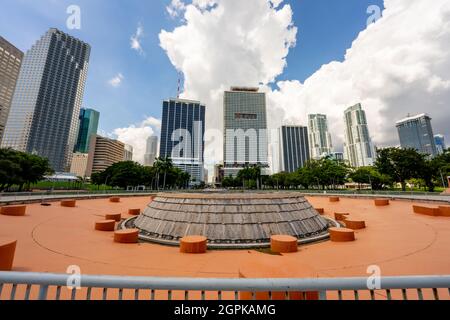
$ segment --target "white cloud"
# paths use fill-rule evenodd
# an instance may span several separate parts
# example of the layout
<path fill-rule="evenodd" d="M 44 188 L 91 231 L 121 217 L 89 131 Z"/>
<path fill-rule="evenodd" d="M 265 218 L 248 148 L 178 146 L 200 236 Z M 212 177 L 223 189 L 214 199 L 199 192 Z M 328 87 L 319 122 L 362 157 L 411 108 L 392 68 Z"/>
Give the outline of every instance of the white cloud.
<path fill-rule="evenodd" d="M 113 87 L 115 87 L 115 88 L 120 86 L 124 78 L 124 76 L 120 73 L 118 73 L 118 74 L 108 81 L 108 84 Z"/>
<path fill-rule="evenodd" d="M 135 124 L 125 128 L 117 128 L 110 134 L 107 136 L 114 136 L 118 140 L 126 144 L 133 146 L 133 160 L 142 164 L 143 164 L 144 160 L 144 156 L 146 151 L 146 142 L 148 138 L 153 135 L 159 135 L 161 124 L 161 120 L 151 117 L 150 117 L 138 124 Z"/>
<path fill-rule="evenodd" d="M 272 91 L 267 85 L 273 83 L 286 67 L 286 57 L 296 41 L 297 30 L 293 25 L 291 7 L 278 0 L 194 0 L 194 4 L 178 6 L 184 13 L 182 24 L 171 32 L 162 30 L 160 34 L 160 44 L 177 70 L 184 72 L 185 81 L 183 97 L 200 100 L 207 104 L 207 129 L 222 129 L 221 115 L 223 91 L 233 85 L 261 86 L 268 94 L 268 110 L 271 128 L 287 123 L 306 124 L 307 113 L 324 113 L 329 115 L 330 128 L 336 144 L 341 144 L 344 130 L 343 112 L 346 107 L 361 102 L 367 113 L 372 136 L 377 145 L 398 145 L 398 140 L 394 121 L 408 114 L 427 112 L 432 116 L 435 133 L 443 133 L 450 137 L 449 123 L 450 99 L 450 2 L 446 0 L 385 0 L 385 8 L 382 18 L 359 34 L 348 51 L 343 62 L 333 61 L 323 66 L 302 84 L 297 80 L 278 82 L 276 90 Z M 222 142 L 217 140 L 207 144 L 206 157 L 213 156 L 216 161 L 222 158 Z"/>
<path fill-rule="evenodd" d="M 305 123 L 306 113 L 317 112 L 329 114 L 331 130 L 337 143 L 342 143 L 343 135 L 343 112 L 345 108 L 361 101 L 368 117 L 370 131 L 375 143 L 381 146 L 399 144 L 395 125 L 395 121 L 408 115 L 427 112 L 432 116 L 435 133 L 442 132 L 449 136 L 450 104 L 450 3 L 445 0 L 428 1 L 424 0 L 386 0 L 382 18 L 359 34 L 348 51 L 343 62 L 332 62 L 324 66 L 302 84 L 294 81 L 278 82 L 279 89 L 269 95 L 270 105 L 280 107 L 285 113 L 284 119 L 292 119 Z"/>
<path fill-rule="evenodd" d="M 288 4 L 275 10 L 268 0 L 217 0 L 215 1 L 198 1 L 194 4 L 186 5 L 183 25 L 170 32 L 163 30 L 160 34 L 160 45 L 166 52 L 175 68 L 183 72 L 185 80 L 183 97 L 200 100 L 207 105 L 207 126 L 209 130 L 222 128 L 221 110 L 224 90 L 234 85 L 242 85 L 257 86 L 261 83 L 266 84 L 273 81 L 284 69 L 289 48 L 295 45 L 297 29 L 292 25 L 292 10 Z M 222 159 L 222 148 L 221 135 L 216 133 L 216 139 L 207 143 L 205 159 L 218 160 Z"/>
<path fill-rule="evenodd" d="M 144 30 L 143 26 L 139 23 L 135 34 L 132 35 L 130 39 L 130 43 L 131 49 L 135 50 L 140 54 L 144 54 L 144 51 L 141 44 L 141 41 L 144 35 Z"/>
<path fill-rule="evenodd" d="M 179 16 L 183 13 L 186 8 L 186 7 L 185 3 L 181 0 L 172 0 L 169 6 L 166 7 L 166 9 L 169 14 L 172 18 L 175 18 Z"/>

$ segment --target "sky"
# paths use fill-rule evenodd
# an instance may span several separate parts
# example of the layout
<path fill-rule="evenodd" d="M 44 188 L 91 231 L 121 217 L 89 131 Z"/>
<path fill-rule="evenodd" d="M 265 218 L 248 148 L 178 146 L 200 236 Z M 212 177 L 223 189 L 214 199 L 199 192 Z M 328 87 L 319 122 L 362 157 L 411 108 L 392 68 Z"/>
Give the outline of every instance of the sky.
<path fill-rule="evenodd" d="M 325 113 L 329 116 L 330 128 L 336 150 L 341 152 L 344 132 L 343 113 L 346 107 L 361 102 L 368 115 L 370 133 L 376 146 L 399 145 L 394 123 L 408 114 L 427 112 L 432 116 L 434 132 L 450 136 L 450 1 L 443 0 L 231 0 L 0 0 L 2 11 L 7 13 L 7 19 L 0 19 L 0 34 L 25 52 L 51 27 L 55 27 L 91 44 L 92 50 L 83 106 L 100 111 L 100 132 L 134 146 L 136 161 L 142 162 L 147 136 L 159 133 L 162 100 L 177 96 L 178 77 L 183 77 L 182 97 L 203 101 L 207 107 L 207 144 L 206 157 L 210 165 L 222 159 L 221 134 L 216 130 L 221 128 L 222 91 L 233 85 L 258 86 L 267 93 L 269 128 L 275 128 L 283 124 L 306 124 L 307 113 Z M 66 9 L 72 4 L 80 7 L 81 29 L 68 29 Z M 382 15 L 373 17 L 378 7 Z"/>

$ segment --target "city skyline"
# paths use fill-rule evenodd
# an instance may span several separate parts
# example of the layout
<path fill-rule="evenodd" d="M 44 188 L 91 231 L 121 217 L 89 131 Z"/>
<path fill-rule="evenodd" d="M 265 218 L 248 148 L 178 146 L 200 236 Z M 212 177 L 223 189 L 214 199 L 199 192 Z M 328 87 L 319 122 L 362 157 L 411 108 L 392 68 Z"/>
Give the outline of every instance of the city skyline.
<path fill-rule="evenodd" d="M 40 0 L 28 5 L 12 2 L 6 4 L 5 9 L 15 18 L 10 21 L 25 21 L 22 25 L 0 23 L 4 37 L 24 51 L 50 26 L 57 26 L 94 46 L 84 107 L 96 106 L 103 115 L 98 132 L 126 142 L 135 141 L 136 160 L 143 162 L 145 150 L 136 145 L 144 146 L 147 136 L 159 133 L 160 101 L 177 95 L 179 71 L 184 75 L 181 85 L 182 97 L 205 101 L 209 107 L 207 117 L 208 128 L 222 128 L 215 114 L 220 114 L 221 97 L 216 97 L 221 88 L 236 84 L 256 85 L 266 82 L 267 77 L 276 79 L 268 84 L 268 109 L 275 115 L 268 125 L 270 129 L 277 129 L 287 118 L 306 126 L 306 114 L 319 113 L 328 114 L 330 129 L 337 151 L 341 151 L 344 135 L 341 114 L 347 106 L 360 102 L 365 106 L 371 123 L 374 142 L 379 146 L 397 145 L 396 128 L 391 124 L 408 113 L 417 114 L 424 112 L 424 106 L 435 119 L 434 130 L 448 137 L 448 115 L 444 112 L 449 100 L 445 82 L 448 76 L 433 70 L 446 70 L 437 64 L 446 62 L 448 50 L 436 51 L 441 40 L 427 37 L 434 23 L 445 11 L 436 12 L 437 5 L 431 8 L 424 17 L 419 2 L 406 6 L 399 3 L 388 3 L 385 9 L 382 1 L 350 1 L 331 3 L 327 1 L 284 1 L 275 8 L 265 7 L 262 0 L 252 0 L 230 6 L 219 0 L 217 6 L 225 11 L 219 22 L 231 30 L 230 37 L 234 36 L 233 25 L 240 24 L 242 20 L 232 20 L 234 10 L 244 11 L 253 6 L 254 16 L 241 15 L 259 32 L 258 14 L 270 16 L 284 12 L 283 20 L 298 28 L 296 33 L 276 24 L 272 18 L 268 22 L 270 27 L 285 38 L 272 38 L 274 47 L 295 41 L 296 45 L 270 55 L 274 60 L 266 60 L 262 44 L 256 43 L 253 54 L 238 35 L 229 41 L 238 49 L 224 48 L 232 56 L 221 64 L 208 48 L 223 48 L 216 40 L 220 38 L 202 10 L 196 18 L 205 28 L 194 28 L 195 20 L 184 19 L 185 9 L 192 9 L 189 0 L 174 19 L 168 12 L 170 0 L 147 3 L 130 0 L 120 13 L 101 0 L 94 3 L 86 1 L 52 1 Z M 189 37 L 179 37 L 183 28 L 187 28 L 194 35 L 206 38 L 208 46 L 197 46 L 204 65 L 214 73 L 209 75 L 209 85 L 205 85 L 194 72 L 203 70 L 189 54 Z M 65 23 L 69 15 L 65 13 L 70 4 L 80 5 L 81 13 L 81 29 L 68 30 Z M 411 70 L 431 59 L 414 54 L 419 51 L 443 57 L 425 72 L 411 72 L 409 77 L 401 70 Z M 372 13 L 366 13 L 369 5 L 378 5 L 384 15 L 391 16 L 386 24 L 383 17 L 373 25 L 366 25 Z M 423 22 L 414 30 L 405 29 L 400 21 L 413 19 L 418 16 Z M 186 48 L 185 53 L 173 51 L 172 46 L 166 39 L 171 37 L 179 42 L 180 47 Z M 399 37 L 393 43 L 387 33 L 392 27 L 399 31 Z M 247 57 L 238 69 L 232 62 L 237 61 L 235 52 Z M 399 50 L 404 57 L 398 67 L 393 54 Z M 267 67 L 254 68 L 252 61 L 263 61 Z M 382 57 L 375 54 L 385 47 L 392 48 Z M 115 33 L 116 37 L 103 37 L 106 32 Z M 93 19 L 100 12 L 105 19 Z M 105 21 L 117 21 L 120 28 Z M 216 145 L 207 144 L 207 149 L 216 149 Z M 418 38 L 411 38 L 416 33 L 425 35 Z M 174 57 L 182 59 L 186 64 L 180 64 Z M 222 65 L 227 67 L 226 72 L 218 68 Z M 161 77 L 148 77 L 156 73 Z M 399 5 L 404 9 L 396 10 Z"/>
<path fill-rule="evenodd" d="M 118 128 L 112 132 L 106 132 L 100 128 L 99 133 L 104 136 L 117 139 L 132 146 L 135 152 L 133 160 L 137 161 L 143 164 L 145 160 L 145 148 L 141 139 L 145 137 L 144 143 L 148 137 L 154 135 L 159 135 L 161 122 L 160 117 L 162 116 L 161 112 L 156 111 L 151 117 L 145 119 L 140 123 L 134 124 L 129 127 Z M 274 83 L 262 81 L 259 85 L 259 89 L 267 95 L 267 103 L 268 113 L 271 115 L 268 120 L 268 129 L 274 129 L 280 126 L 293 124 L 298 125 L 306 125 L 308 114 L 312 114 L 311 112 L 303 113 L 298 110 L 292 119 L 286 119 L 282 120 L 278 119 L 279 113 L 274 112 L 275 109 L 285 104 L 285 99 L 274 99 L 284 90 L 289 88 L 280 86 L 281 82 L 277 84 L 278 88 L 274 87 Z M 395 129 L 392 124 L 395 120 L 391 119 L 380 127 L 379 119 L 373 116 L 373 110 L 370 104 L 363 103 L 370 119 L 368 126 L 377 128 L 377 130 L 370 130 L 373 136 L 371 137 L 378 147 L 384 147 L 396 145 L 396 140 L 389 144 L 380 142 L 380 136 L 389 136 L 388 133 Z M 330 132 L 333 138 L 335 150 L 339 152 L 343 150 L 344 134 L 344 130 L 335 131 L 337 127 L 343 128 L 344 124 L 342 121 L 336 121 L 336 115 L 334 109 L 341 108 L 342 104 L 337 105 L 331 105 L 327 112 L 320 113 L 331 118 Z M 251 0 L 251 3 L 257 6 L 258 10 L 272 14 L 278 14 L 283 11 L 290 12 L 295 16 L 296 12 L 294 5 L 287 0 L 279 4 L 267 7 L 263 5 L 264 0 Z M 135 33 L 131 38 L 131 51 L 137 51 L 137 53 L 145 55 L 145 51 L 143 47 L 143 39 L 145 39 L 144 24 L 140 22 Z M 160 45 L 166 52 L 172 65 L 177 67 L 177 62 L 172 59 L 170 50 L 164 46 L 163 36 L 171 34 L 175 36 L 180 27 L 176 24 L 184 24 L 189 27 L 189 21 L 178 21 L 171 21 L 175 25 L 172 33 L 162 30 L 159 35 Z M 190 79 L 189 74 L 182 70 L 182 76 L 177 74 L 176 78 L 181 78 L 181 82 L 176 81 L 181 90 L 179 93 L 182 98 L 196 91 L 194 90 L 189 90 Z M 211 147 L 215 155 L 220 154 L 220 145 L 214 142 L 207 143 L 205 147 L 208 158 L 215 162 L 219 162 L 224 159 L 216 156 L 211 156 Z M 122 72 L 118 72 L 115 77 L 109 79 L 108 84 L 111 87 L 117 89 L 123 85 L 125 78 Z M 211 119 L 211 109 L 215 108 L 214 106 L 207 109 L 206 120 L 206 129 L 221 129 L 221 125 L 215 123 Z M 442 117 L 435 117 L 433 112 L 433 116 L 438 120 L 433 125 L 436 132 L 442 132 L 445 138 L 446 132 L 446 128 L 442 131 Z M 289 34 L 293 36 L 297 34 L 297 29 L 293 26 L 286 31 L 286 36 Z M 218 7 L 223 6 L 223 10 L 235 10 L 226 4 L 218 0 Z M 70 30 L 69 34 L 75 33 L 91 34 L 81 29 Z M 210 97 L 201 95 L 197 92 L 196 94 L 200 100 L 210 101 Z M 286 56 L 283 57 L 288 61 L 293 47 L 288 46 Z M 284 73 L 291 73 L 287 64 L 279 75 L 281 78 Z M 253 79 L 241 84 L 249 86 L 252 85 Z M 202 9 L 212 13 L 215 13 L 215 8 Z M 185 9 L 192 8 L 200 9 L 192 5 L 186 4 Z M 207 90 L 215 90 L 214 81 Z M 310 108 L 307 105 L 299 104 L 299 108 Z M 221 94 L 218 94 L 216 89 L 215 96 L 221 99 Z M 170 4 L 164 8 L 170 13 Z M 375 26 L 366 25 L 367 31 Z M 356 8 L 354 4 L 350 4 L 350 8 Z M 82 9 L 84 4 L 81 0 L 80 6 Z M 147 77 L 148 82 L 155 80 Z M 168 94 L 167 97 L 174 96 L 174 94 Z M 211 163 L 207 168 L 211 171 Z M 103 50 L 99 45 L 96 49 Z M 178 14 L 184 15 L 184 10 Z M 84 105 L 90 103 L 85 100 Z M 205 61 L 208 62 L 208 57 L 205 57 Z M 286 86 L 289 81 L 283 82 Z M 156 102 L 151 100 L 150 105 Z M 374 20 L 376 26 L 379 22 Z M 385 12 L 390 12 L 387 7 Z M 366 100 L 362 96 L 361 101 Z M 215 116 L 220 112 L 214 112 Z M 293 39 L 292 45 L 296 42 Z M 384 17 L 379 17 L 381 21 Z M 413 9 L 407 9 L 412 12 Z M 171 15 L 171 19 L 175 18 Z M 291 108 L 289 111 L 295 110 Z M 357 103 L 360 101 L 353 101 Z"/>

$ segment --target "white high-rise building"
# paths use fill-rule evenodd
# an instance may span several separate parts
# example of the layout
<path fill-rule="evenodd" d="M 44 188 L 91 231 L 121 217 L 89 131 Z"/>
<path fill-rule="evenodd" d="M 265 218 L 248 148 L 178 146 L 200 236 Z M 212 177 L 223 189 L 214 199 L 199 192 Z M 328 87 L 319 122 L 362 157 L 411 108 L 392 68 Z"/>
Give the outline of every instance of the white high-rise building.
<path fill-rule="evenodd" d="M 134 150 L 133 146 L 126 144 L 125 143 L 124 152 L 124 161 L 133 161 L 133 154 Z"/>
<path fill-rule="evenodd" d="M 344 158 L 348 161 L 350 165 L 357 168 L 367 166 L 372 166 L 375 161 L 375 153 L 374 146 L 371 140 L 370 136 L 365 112 L 362 108 L 361 104 L 358 104 L 349 108 L 345 112 L 345 133 L 344 154 Z"/>
<path fill-rule="evenodd" d="M 233 87 L 224 93 L 224 168 L 225 176 L 235 176 L 246 166 L 250 166 L 257 165 L 261 166 L 263 174 L 267 173 L 269 169 L 268 156 L 268 138 L 267 125 L 266 102 L 266 94 L 262 92 L 257 88 L 237 87 Z"/>
<path fill-rule="evenodd" d="M 318 114 L 312 114 L 308 116 L 308 133 L 310 153 L 310 157 L 317 160 L 330 155 L 333 151 L 331 136 L 328 130 L 328 124 L 326 115 Z"/>
<path fill-rule="evenodd" d="M 149 167 L 154 165 L 157 156 L 158 144 L 158 137 L 156 136 L 151 136 L 147 139 L 146 148 L 146 153 L 144 156 L 144 165 Z"/>

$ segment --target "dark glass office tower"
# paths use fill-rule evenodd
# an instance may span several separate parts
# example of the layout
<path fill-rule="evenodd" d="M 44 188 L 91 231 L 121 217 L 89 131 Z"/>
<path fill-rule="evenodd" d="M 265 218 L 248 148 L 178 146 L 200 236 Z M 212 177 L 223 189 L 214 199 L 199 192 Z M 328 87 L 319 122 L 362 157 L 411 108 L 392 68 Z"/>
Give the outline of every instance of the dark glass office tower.
<path fill-rule="evenodd" d="M 205 106 L 198 101 L 185 100 L 179 99 L 172 99 L 163 102 L 163 109 L 160 145 L 160 157 L 172 159 L 175 166 L 190 174 L 192 183 L 196 184 L 204 181 L 204 152 L 205 144 L 204 140 L 205 126 Z"/>
<path fill-rule="evenodd" d="M 432 156 L 437 155 L 437 151 L 430 116 L 426 114 L 419 114 L 421 115 L 411 116 L 397 122 L 396 126 L 397 128 L 400 141 L 402 148 L 412 148 L 417 150 L 418 152 Z"/>
<path fill-rule="evenodd" d="M 299 126 L 283 126 L 279 129 L 280 159 L 281 171 L 291 173 L 296 171 L 300 168 L 304 167 L 306 163 L 310 158 L 308 134 L 308 130 L 307 127 Z"/>
<path fill-rule="evenodd" d="M 79 127 L 77 143 L 74 151 L 81 153 L 89 153 L 89 145 L 90 137 L 97 134 L 98 128 L 99 119 L 100 113 L 92 109 L 81 109 L 79 120 Z"/>
<path fill-rule="evenodd" d="M 25 54 L 5 131 L 2 146 L 40 155 L 49 159 L 54 170 L 58 172 L 69 170 L 74 149 L 76 143 L 79 123 L 79 117 L 83 96 L 89 61 L 90 49 L 89 45 L 67 34 L 52 28 Z"/>

